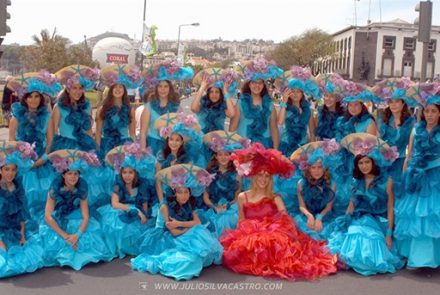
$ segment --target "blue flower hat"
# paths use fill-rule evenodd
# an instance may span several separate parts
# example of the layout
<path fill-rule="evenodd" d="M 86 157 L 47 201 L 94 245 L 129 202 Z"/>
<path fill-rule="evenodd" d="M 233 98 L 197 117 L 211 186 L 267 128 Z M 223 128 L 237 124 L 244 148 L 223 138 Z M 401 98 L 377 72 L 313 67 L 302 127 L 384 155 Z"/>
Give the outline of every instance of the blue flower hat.
<path fill-rule="evenodd" d="M 315 97 L 313 98 L 318 99 L 322 97 L 322 93 L 316 81 L 309 68 L 305 68 L 298 66 L 292 66 L 290 70 L 283 73 L 275 82 L 275 84 L 282 93 L 286 88 L 293 89 L 300 89 L 305 95 Z"/>
<path fill-rule="evenodd" d="M 95 68 L 94 69 L 87 66 L 81 65 L 71 65 L 61 69 L 55 73 L 55 75 L 63 85 L 69 89 L 76 84 L 81 84 L 84 90 L 85 91 L 91 91 L 100 77 L 100 73 L 99 69 Z"/>
<path fill-rule="evenodd" d="M 62 173 L 66 171 L 78 171 L 82 173 L 89 172 L 90 169 L 99 168 L 101 164 L 97 155 L 93 152 L 86 152 L 77 150 L 67 149 L 52 152 L 47 156 L 52 163 L 52 165 L 58 173 Z"/>
<path fill-rule="evenodd" d="M 123 85 L 127 89 L 135 89 L 139 88 L 142 84 L 144 79 L 140 70 L 136 66 L 124 65 L 111 65 L 102 69 L 100 73 L 100 77 L 106 86 L 110 87 L 115 84 L 119 84 Z"/>
<path fill-rule="evenodd" d="M 229 85 L 227 93 L 223 93 L 225 97 L 231 97 L 235 95 L 237 91 L 239 85 L 240 75 L 235 71 L 231 69 L 209 68 L 201 71 L 196 74 L 192 82 L 195 87 L 199 88 L 202 80 L 206 77 L 208 80 L 209 87 L 214 87 L 219 88 L 222 92 L 225 84 Z"/>
<path fill-rule="evenodd" d="M 134 142 L 136 143 L 125 144 L 114 148 L 108 152 L 105 158 L 106 162 L 114 169 L 115 173 L 119 173 L 121 169 L 127 167 L 131 168 L 135 170 L 143 177 L 150 180 L 154 180 L 154 173 L 156 162 L 156 158 L 152 155 L 151 150 L 147 149 L 147 150 L 142 149 L 140 143 Z"/>
<path fill-rule="evenodd" d="M 348 150 L 355 156 L 360 155 L 369 156 L 367 157 L 372 158 L 379 167 L 387 167 L 391 165 L 399 156 L 396 146 L 389 146 L 386 142 L 379 138 L 373 135 L 366 133 L 353 133 L 341 139 L 341 146 Z"/>
<path fill-rule="evenodd" d="M 300 147 L 296 151 L 295 150 L 289 158 L 294 162 L 296 166 L 302 170 L 304 170 L 311 165 L 315 164 L 317 162 L 321 162 L 324 168 L 334 167 L 338 166 L 340 161 L 339 152 L 341 148 L 338 142 L 334 139 L 326 139 L 322 141 L 317 141 L 306 144 Z"/>
<path fill-rule="evenodd" d="M 242 75 L 245 81 L 251 81 L 262 80 L 275 79 L 283 74 L 283 70 L 275 65 L 274 61 L 268 61 L 261 57 L 259 57 L 243 65 L 238 65 L 237 72 Z"/>
<path fill-rule="evenodd" d="M 221 151 L 232 152 L 239 149 L 243 149 L 248 148 L 250 144 L 250 140 L 246 138 L 242 137 L 235 132 L 230 132 L 222 130 L 213 131 L 208 133 L 204 135 L 203 140 L 209 147 L 213 152 L 217 152 Z"/>
<path fill-rule="evenodd" d="M 193 140 L 196 144 L 201 145 L 202 143 L 202 137 L 201 128 L 198 123 L 197 118 L 193 115 L 186 115 L 183 113 L 167 113 L 157 118 L 154 124 L 154 128 L 159 131 L 160 136 L 165 139 L 172 135 L 170 134 L 176 133 L 181 135 L 186 143 Z"/>
<path fill-rule="evenodd" d="M 348 81 L 344 80 L 339 74 L 335 73 L 325 73 L 323 74 L 319 74 L 316 78 L 316 80 L 322 92 L 325 94 L 331 95 L 335 95 L 337 100 L 341 101 L 343 97 L 345 97 L 346 90 L 346 86 L 348 82 Z"/>
<path fill-rule="evenodd" d="M 215 175 L 208 172 L 206 170 L 194 165 L 190 164 L 178 164 L 161 170 L 156 174 L 156 178 L 174 190 L 180 187 L 189 188 L 193 196 L 201 196 L 205 190 L 209 185 L 215 177 Z"/>
<path fill-rule="evenodd" d="M 435 82 L 431 83 L 418 83 L 410 86 L 407 92 L 407 95 L 417 100 L 419 104 L 425 107 L 431 104 L 435 104 L 440 105 L 440 82 Z"/>
<path fill-rule="evenodd" d="M 18 141 L 0 141 L 0 167 L 7 165 L 13 164 L 17 166 L 17 170 L 18 174 L 22 176 L 25 172 L 30 170 L 34 164 L 34 160 L 37 159 L 37 155 L 34 150 L 32 145 L 26 142 Z"/>
<path fill-rule="evenodd" d="M 167 80 L 168 81 L 183 81 L 190 80 L 194 77 L 194 72 L 192 68 L 188 67 L 180 67 L 177 61 L 166 61 L 156 65 L 153 65 L 145 69 L 142 74 L 144 79 L 143 87 L 144 91 L 148 89 L 153 89 L 161 81 Z"/>
<path fill-rule="evenodd" d="M 13 91 L 17 92 L 19 97 L 23 97 L 27 93 L 38 92 L 53 97 L 57 95 L 62 89 L 62 86 L 54 75 L 45 70 L 38 71 L 40 72 L 35 72 L 25 73 L 19 76 L 15 77 L 8 81 L 7 87 Z"/>
<path fill-rule="evenodd" d="M 392 100 L 396 100 L 400 99 L 404 101 L 409 107 L 415 107 L 418 105 L 418 101 L 415 98 L 408 95 L 409 90 L 414 84 L 409 78 L 403 77 L 401 78 L 395 78 L 385 79 L 377 83 L 372 89 L 373 93 L 382 99 L 386 103 Z"/>

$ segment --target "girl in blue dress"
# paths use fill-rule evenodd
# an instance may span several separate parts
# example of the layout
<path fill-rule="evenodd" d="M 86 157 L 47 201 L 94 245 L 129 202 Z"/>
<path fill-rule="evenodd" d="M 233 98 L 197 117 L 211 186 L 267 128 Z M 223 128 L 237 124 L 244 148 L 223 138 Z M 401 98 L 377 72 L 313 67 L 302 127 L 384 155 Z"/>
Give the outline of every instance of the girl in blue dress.
<path fill-rule="evenodd" d="M 409 151 L 404 165 L 405 173 L 403 177 L 404 192 L 402 198 L 396 205 L 396 223 L 395 236 L 400 254 L 407 259 L 407 267 L 412 268 L 425 267 L 436 268 L 440 267 L 440 204 L 439 200 L 440 192 L 440 106 L 439 83 L 422 85 L 431 89 L 431 94 L 423 95 L 419 101 L 424 106 L 422 120 L 416 124 L 410 138 Z M 423 96 L 428 98 L 423 101 Z"/>
<path fill-rule="evenodd" d="M 402 187 L 401 183 L 402 177 L 402 171 L 411 132 L 415 123 L 415 119 L 412 115 L 410 107 L 412 108 L 417 106 L 417 101 L 407 95 L 407 91 L 410 86 L 411 81 L 403 78 L 391 80 L 384 80 L 378 83 L 374 88 L 376 94 L 387 103 L 387 107 L 384 111 L 379 113 L 378 120 L 378 130 L 381 138 L 391 145 L 396 146 L 399 153 L 399 157 L 388 169 L 388 174 L 392 177 L 396 196 L 400 195 Z"/>
<path fill-rule="evenodd" d="M 246 148 L 249 144 L 249 140 L 243 138 L 237 134 L 224 131 L 212 131 L 204 136 L 204 143 L 209 146 L 212 153 L 210 161 L 208 164 L 207 171 L 215 176 L 215 177 L 204 193 L 203 196 L 204 205 L 208 210 L 200 210 L 200 216 L 204 222 L 208 222 L 213 225 L 215 233 L 219 238 L 225 229 L 235 229 L 238 221 L 238 210 L 236 202 L 236 197 L 241 191 L 241 178 L 237 173 L 230 158 L 231 153 L 238 149 Z"/>
<path fill-rule="evenodd" d="M 213 178 L 207 171 L 191 165 L 176 165 L 158 172 L 160 178 L 172 188 L 173 194 L 167 197 L 161 204 L 160 211 L 165 221 L 165 227 L 148 230 L 144 235 L 141 250 L 142 254 L 130 261 L 134 270 L 155 274 L 160 273 L 178 280 L 187 280 L 200 275 L 202 269 L 214 263 L 220 265 L 223 248 L 213 234 L 200 224 L 200 220 L 195 210 L 195 201 L 193 195 L 200 195 Z"/>
<path fill-rule="evenodd" d="M 154 225 L 155 220 L 151 218 L 151 211 L 154 201 L 149 189 L 149 183 L 154 177 L 154 167 L 156 160 L 150 153 L 141 151 L 140 144 L 136 143 L 113 148 L 106 156 L 107 161 L 115 170 L 117 174 L 111 198 L 111 204 L 106 205 L 98 209 L 101 216 L 101 226 L 103 230 L 106 243 L 111 252 L 116 256 L 122 259 L 126 255 L 139 255 L 139 248 L 138 239 L 150 225 Z"/>
<path fill-rule="evenodd" d="M 341 100 L 344 95 L 344 79 L 335 73 L 330 74 L 323 74 L 317 77 L 317 80 L 323 93 L 323 104 L 317 108 L 317 115 L 314 119 L 314 134 L 311 135 L 311 141 L 327 139 L 331 139 L 336 137 L 336 122 L 338 118 L 343 116 L 344 110 Z"/>
<path fill-rule="evenodd" d="M 127 93 L 127 89 L 135 89 L 141 86 L 142 80 L 141 72 L 135 67 L 115 65 L 104 68 L 101 72 L 102 79 L 109 88 L 108 95 L 104 100 L 102 108 L 97 111 L 96 122 L 96 128 L 95 139 L 100 151 L 101 159 L 113 148 L 121 145 L 127 142 L 132 142 L 136 140 L 135 130 L 136 126 L 135 114 L 135 110 L 131 107 L 129 98 Z"/>
<path fill-rule="evenodd" d="M 96 144 L 92 136 L 92 106 L 83 93 L 92 89 L 99 77 L 99 70 L 80 65 L 66 67 L 62 69 L 55 74 L 66 88 L 61 95 L 58 102 L 52 111 L 51 120 L 48 131 L 48 138 L 47 151 L 56 151 L 62 149 L 75 149 L 85 151 L 96 150 Z"/>
<path fill-rule="evenodd" d="M 40 225 L 40 233 L 44 250 L 44 266 L 69 266 L 75 270 L 79 270 L 88 263 L 103 261 L 110 261 L 113 257 L 105 244 L 102 231 L 98 221 L 89 215 L 88 196 L 88 185 L 86 180 L 79 175 L 91 167 L 100 165 L 98 158 L 95 154 L 72 150 L 60 150 L 49 155 L 50 160 L 59 174 L 53 181 L 49 191 L 45 211 L 45 222 Z"/>
<path fill-rule="evenodd" d="M 33 164 L 32 158 L 36 155 L 29 144 L 24 142 L 2 142 L 0 149 L 0 278 L 3 278 L 36 271 L 43 266 L 43 249 L 40 245 L 37 236 L 30 234 L 26 222 L 29 218 L 26 202 L 25 192 L 21 183 L 21 178 L 18 173 L 22 174 L 31 168 Z"/>
<path fill-rule="evenodd" d="M 245 82 L 242 88 L 235 110 L 234 118 L 232 119 L 229 131 L 236 131 L 241 136 L 249 139 L 253 142 L 259 142 L 267 148 L 272 147 L 278 149 L 279 145 L 279 133 L 277 123 L 277 114 L 268 91 L 265 80 L 277 78 L 284 72 L 274 65 L 269 63 L 263 58 L 258 58 L 241 68 Z"/>
<path fill-rule="evenodd" d="M 191 68 L 185 68 L 181 67 L 174 61 L 160 64 L 146 70 L 144 76 L 146 88 L 154 88 L 154 94 L 150 97 L 143 99 L 147 102 L 142 113 L 141 118 L 140 142 L 143 148 L 147 146 L 151 147 L 154 156 L 163 148 L 163 142 L 158 132 L 154 127 L 155 121 L 164 114 L 176 112 L 180 109 L 180 98 L 178 94 L 175 90 L 172 81 L 178 81 L 191 79 L 194 73 Z"/>
<path fill-rule="evenodd" d="M 395 273 L 403 264 L 397 253 L 395 245 L 393 244 L 392 235 L 394 224 L 394 196 L 392 179 L 382 171 L 382 167 L 389 166 L 398 156 L 396 150 L 389 147 L 386 143 L 374 136 L 364 133 L 356 133 L 345 137 L 340 144 L 355 155 L 352 188 L 352 196 L 345 215 L 336 219 L 337 228 L 329 239 L 329 247 L 333 253 L 339 254 L 339 259 L 357 272 L 366 276 L 381 273 Z"/>
<path fill-rule="evenodd" d="M 326 141 L 314 142 L 301 147 L 291 155 L 291 160 L 298 164 L 299 168 L 303 171 L 302 176 L 297 185 L 297 195 L 300 213 L 294 216 L 300 229 L 311 237 L 316 240 L 327 240 L 333 229 L 333 222 L 335 216 L 332 211 L 336 188 L 332 180 L 332 175 L 330 170 L 339 160 L 338 154 L 340 147 L 336 141 Z"/>
<path fill-rule="evenodd" d="M 9 81 L 8 87 L 12 88 L 20 95 L 21 100 L 12 105 L 12 116 L 9 127 L 9 140 L 12 141 L 18 140 L 27 142 L 30 144 L 35 144 L 35 151 L 39 157 L 30 171 L 23 175 L 23 184 L 26 194 L 26 201 L 33 218 L 41 218 L 43 214 L 48 190 L 54 174 L 52 166 L 47 162 L 46 147 L 46 135 L 49 123 L 50 114 L 43 95 L 55 96 L 62 88 L 53 75 L 44 70 L 36 74 L 25 74 L 21 77 Z"/>
<path fill-rule="evenodd" d="M 283 79 L 285 84 L 283 88 L 285 88 L 280 105 L 280 110 L 278 116 L 278 124 L 281 128 L 280 150 L 285 156 L 289 156 L 299 147 L 308 142 L 308 132 L 313 135 L 313 121 L 311 113 L 310 104 L 305 95 L 318 99 L 323 95 L 309 70 L 298 66 L 293 66 L 291 70 L 285 73 Z"/>
<path fill-rule="evenodd" d="M 221 130 L 225 130 L 225 121 L 226 117 L 231 118 L 234 116 L 235 110 L 231 99 L 236 93 L 238 75 L 232 69 L 226 70 L 215 68 L 210 69 L 206 69 L 198 73 L 193 80 L 193 84 L 195 85 L 199 84 L 200 86 L 191 105 L 191 111 L 196 113 L 203 133 L 205 134 L 212 131 Z"/>

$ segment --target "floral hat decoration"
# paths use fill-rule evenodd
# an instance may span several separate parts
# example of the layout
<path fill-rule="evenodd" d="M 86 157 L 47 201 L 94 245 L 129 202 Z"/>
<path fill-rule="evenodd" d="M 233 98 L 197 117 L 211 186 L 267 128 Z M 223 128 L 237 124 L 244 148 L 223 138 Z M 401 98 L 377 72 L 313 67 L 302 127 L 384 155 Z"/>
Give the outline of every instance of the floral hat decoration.
<path fill-rule="evenodd" d="M 229 85 L 227 93 L 224 94 L 225 99 L 229 98 L 235 95 L 239 84 L 240 76 L 237 72 L 232 69 L 209 68 L 201 71 L 197 73 L 192 82 L 194 86 L 199 87 L 203 78 L 207 79 L 209 87 L 215 87 L 221 89 L 222 92 L 225 84 Z"/>
<path fill-rule="evenodd" d="M 345 96 L 342 101 L 344 103 L 348 103 L 352 102 L 359 101 L 364 103 L 371 102 L 377 105 L 381 104 L 382 100 L 376 95 L 373 92 L 370 88 L 365 85 L 360 84 L 352 81 L 347 81 L 346 79 L 345 86 Z"/>
<path fill-rule="evenodd" d="M 407 92 L 407 95 L 417 100 L 419 104 L 425 107 L 431 104 L 435 104 L 440 105 L 440 82 L 435 82 L 431 83 L 418 83 L 410 86 Z"/>
<path fill-rule="evenodd" d="M 192 141 L 196 142 L 198 144 L 202 145 L 202 135 L 200 126 L 195 116 L 193 115 L 186 115 L 182 112 L 178 113 L 168 113 L 163 115 L 156 119 L 154 124 L 154 128 L 159 131 L 160 136 L 165 139 L 169 137 L 174 133 L 180 134 L 183 138 L 185 142 Z"/>
<path fill-rule="evenodd" d="M 206 145 L 214 152 L 224 151 L 228 152 L 232 152 L 239 149 L 244 149 L 250 147 L 250 140 L 246 138 L 242 137 L 235 132 L 230 132 L 223 130 L 219 130 L 215 131 L 212 131 L 204 135 L 203 140 Z"/>
<path fill-rule="evenodd" d="M 339 152 L 341 148 L 338 142 L 334 139 L 324 139 L 326 140 L 313 142 L 303 145 L 293 152 L 290 158 L 296 165 L 298 167 L 303 170 L 319 161 L 321 162 L 324 168 L 327 168 L 338 165 L 340 161 Z"/>
<path fill-rule="evenodd" d="M 87 66 L 81 65 L 72 65 L 63 68 L 55 73 L 55 75 L 63 85 L 70 89 L 73 85 L 77 84 L 81 84 L 84 90 L 85 91 L 91 91 L 100 77 L 100 73 L 99 69 L 95 68 L 94 69 Z"/>
<path fill-rule="evenodd" d="M 142 84 L 143 80 L 142 73 L 137 66 L 121 65 L 117 65 L 111 65 L 106 67 L 101 70 L 100 75 L 102 80 L 106 86 L 110 87 L 115 84 L 120 84 L 126 87 L 126 89 L 134 89 L 139 88 Z"/>
<path fill-rule="evenodd" d="M 79 171 L 82 173 L 87 173 L 91 170 L 99 168 L 101 164 L 99 160 L 97 155 L 93 152 L 86 152 L 77 150 L 67 149 L 52 152 L 47 156 L 52 163 L 52 165 L 58 173 L 63 173 L 67 171 Z"/>
<path fill-rule="evenodd" d="M 215 177 L 215 174 L 211 174 L 204 169 L 194 165 L 190 164 L 177 164 L 161 170 L 156 174 L 156 178 L 174 190 L 180 187 L 188 188 L 191 189 L 192 195 L 197 197 L 202 195 L 205 190 L 210 184 Z"/>
<path fill-rule="evenodd" d="M 316 81 L 309 68 L 305 68 L 298 66 L 292 66 L 290 70 L 285 72 L 275 81 L 275 85 L 283 92 L 286 88 L 293 89 L 300 89 L 305 95 L 314 97 L 315 98 L 321 98 L 322 93 Z"/>
<path fill-rule="evenodd" d="M 143 86 L 147 89 L 151 89 L 155 87 L 160 81 L 168 80 L 169 81 L 180 81 L 189 80 L 193 78 L 194 72 L 192 68 L 188 67 L 182 67 L 174 60 L 170 61 L 166 61 L 156 65 L 152 65 L 143 71 L 143 75 L 144 81 Z"/>
<path fill-rule="evenodd" d="M 20 141 L 0 141 L 0 167 L 7 165 L 13 164 L 17 166 L 17 172 L 21 175 L 32 168 L 34 161 L 38 158 L 36 153 L 34 151 L 34 146 L 26 142 Z"/>
<path fill-rule="evenodd" d="M 135 170 L 143 177 L 150 180 L 154 179 L 154 170 L 156 163 L 156 158 L 152 154 L 150 149 L 142 149 L 140 143 L 134 142 L 136 143 L 125 144 L 114 148 L 108 152 L 105 158 L 106 162 L 114 169 L 115 173 L 119 173 L 121 169 L 127 167 L 131 168 Z"/>
<path fill-rule="evenodd" d="M 271 175 L 279 175 L 284 178 L 288 178 L 292 176 L 295 169 L 294 165 L 290 160 L 283 156 L 280 151 L 273 149 L 266 149 L 262 144 L 257 142 L 252 144 L 247 148 L 235 151 L 231 156 L 231 158 L 236 168 L 237 172 L 240 176 L 249 177 L 253 176 L 264 170 Z"/>
<path fill-rule="evenodd" d="M 38 71 L 40 72 L 35 72 L 25 73 L 19 76 L 15 77 L 8 81 L 7 87 L 12 90 L 18 93 L 19 97 L 23 97 L 27 93 L 38 92 L 53 97 L 57 95 L 62 89 L 62 85 L 58 81 L 54 74 L 52 74 L 45 70 Z"/>
<path fill-rule="evenodd" d="M 385 79 L 377 83 L 372 89 L 372 90 L 377 96 L 381 98 L 383 102 L 387 103 L 391 100 L 396 100 L 400 99 L 404 101 L 409 107 L 414 107 L 418 104 L 417 100 L 412 97 L 408 96 L 407 93 L 410 87 L 414 84 L 409 77 L 403 77 L 401 78 L 393 78 Z"/>
<path fill-rule="evenodd" d="M 399 156 L 398 149 L 394 146 L 390 147 L 386 142 L 379 138 L 373 135 L 366 133 L 353 133 L 341 139 L 341 146 L 348 150 L 354 155 L 360 155 L 367 156 L 373 159 L 379 167 L 387 167 L 391 165 Z"/>
<path fill-rule="evenodd" d="M 323 74 L 319 74 L 316 78 L 316 80 L 319 86 L 323 93 L 331 95 L 335 95 L 335 96 L 338 101 L 342 100 L 342 99 L 345 95 L 347 84 L 348 81 L 344 80 L 339 74 L 335 73 L 325 73 Z"/>
<path fill-rule="evenodd" d="M 249 62 L 244 65 L 238 65 L 237 72 L 241 74 L 244 80 L 249 81 L 254 81 L 262 79 L 263 80 L 274 79 L 283 74 L 283 70 L 277 67 L 273 61 L 267 61 L 264 57 L 259 57 Z"/>

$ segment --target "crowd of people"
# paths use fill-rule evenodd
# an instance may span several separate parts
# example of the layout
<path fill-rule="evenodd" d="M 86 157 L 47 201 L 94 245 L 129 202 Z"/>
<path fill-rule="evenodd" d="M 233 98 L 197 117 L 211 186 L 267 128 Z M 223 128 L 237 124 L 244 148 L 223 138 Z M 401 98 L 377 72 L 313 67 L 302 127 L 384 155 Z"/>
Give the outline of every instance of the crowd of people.
<path fill-rule="evenodd" d="M 194 75 L 193 70 L 171 62 L 161 63 L 141 72 L 135 66 L 113 65 L 100 70 L 78 65 L 66 67 L 53 74 L 43 70 L 10 79 L 5 88 L 19 98 L 10 108 L 9 140 L 0 144 L 0 278 L 37 271 L 41 267 L 68 266 L 78 271 L 86 264 L 132 256 L 131 265 L 134 270 L 186 280 L 199 276 L 204 267 L 219 263 L 237 273 L 293 280 L 311 280 L 349 269 L 366 276 L 381 273 L 393 273 L 403 268 L 440 267 L 440 126 L 440 83 L 417 83 L 403 77 L 383 80 L 370 87 L 347 80 L 334 73 L 313 76 L 307 68 L 296 66 L 285 72 L 264 58 L 257 58 L 235 69 L 206 69 Z M 192 114 L 183 113 L 175 83 L 190 80 L 198 88 L 191 105 Z M 108 90 L 94 118 L 91 103 L 84 94 L 99 82 L 107 86 Z M 145 102 L 138 115 L 130 103 L 128 90 L 140 88 Z M 60 97 L 52 109 L 45 96 L 54 97 Z"/>

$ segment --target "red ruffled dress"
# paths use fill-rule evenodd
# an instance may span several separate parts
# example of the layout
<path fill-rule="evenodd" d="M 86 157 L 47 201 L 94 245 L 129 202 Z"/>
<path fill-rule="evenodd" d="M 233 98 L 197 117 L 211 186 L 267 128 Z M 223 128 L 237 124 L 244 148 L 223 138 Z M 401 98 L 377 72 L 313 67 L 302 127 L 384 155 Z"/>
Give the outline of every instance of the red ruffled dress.
<path fill-rule="evenodd" d="M 240 221 L 237 229 L 228 231 L 221 237 L 221 243 L 224 247 L 223 258 L 223 265 L 238 273 L 250 274 L 258 276 L 271 277 L 277 277 L 285 279 L 302 279 L 311 280 L 328 275 L 337 271 L 336 263 L 337 259 L 328 252 L 325 242 L 314 240 L 302 232 L 297 228 L 293 219 L 284 212 L 279 212 L 273 199 L 265 198 L 255 203 L 248 202 L 247 194 L 244 209 L 245 220 Z"/>

